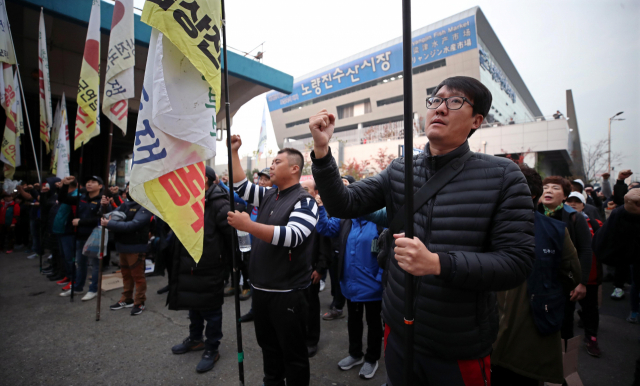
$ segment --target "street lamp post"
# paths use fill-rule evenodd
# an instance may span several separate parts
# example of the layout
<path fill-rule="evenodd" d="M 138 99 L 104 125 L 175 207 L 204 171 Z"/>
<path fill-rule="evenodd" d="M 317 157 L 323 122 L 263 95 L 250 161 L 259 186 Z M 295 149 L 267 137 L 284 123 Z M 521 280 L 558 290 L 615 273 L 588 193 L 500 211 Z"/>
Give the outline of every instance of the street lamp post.
<path fill-rule="evenodd" d="M 611 124 L 612 120 L 623 120 L 621 119 L 615 119 L 615 118 L 620 115 L 624 113 L 621 111 L 613 116 L 613 117 L 609 118 L 608 123 L 608 173 L 611 174 Z"/>

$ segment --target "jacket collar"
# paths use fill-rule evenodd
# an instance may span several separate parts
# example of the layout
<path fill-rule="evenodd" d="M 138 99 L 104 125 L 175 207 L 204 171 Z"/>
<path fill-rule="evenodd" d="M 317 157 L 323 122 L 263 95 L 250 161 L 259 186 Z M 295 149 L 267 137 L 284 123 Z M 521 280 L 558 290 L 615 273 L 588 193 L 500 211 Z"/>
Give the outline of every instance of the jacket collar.
<path fill-rule="evenodd" d="M 434 172 L 436 172 L 450 161 L 463 155 L 467 153 L 470 149 L 467 139 L 464 143 L 454 150 L 446 154 L 442 155 L 437 155 L 435 156 L 431 155 L 429 143 L 426 144 L 425 149 L 427 157 L 427 168 Z"/>

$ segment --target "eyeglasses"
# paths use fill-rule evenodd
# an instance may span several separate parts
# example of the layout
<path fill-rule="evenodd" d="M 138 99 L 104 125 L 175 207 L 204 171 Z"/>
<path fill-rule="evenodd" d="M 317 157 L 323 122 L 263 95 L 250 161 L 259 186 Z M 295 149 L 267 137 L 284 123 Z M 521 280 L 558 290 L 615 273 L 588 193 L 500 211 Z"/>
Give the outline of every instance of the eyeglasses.
<path fill-rule="evenodd" d="M 433 97 L 427 98 L 426 103 L 426 107 L 429 109 L 436 109 L 444 102 L 449 110 L 458 110 L 462 108 L 464 102 L 467 102 L 471 107 L 475 106 L 465 97 L 456 96 L 447 98 L 437 97 Z"/>

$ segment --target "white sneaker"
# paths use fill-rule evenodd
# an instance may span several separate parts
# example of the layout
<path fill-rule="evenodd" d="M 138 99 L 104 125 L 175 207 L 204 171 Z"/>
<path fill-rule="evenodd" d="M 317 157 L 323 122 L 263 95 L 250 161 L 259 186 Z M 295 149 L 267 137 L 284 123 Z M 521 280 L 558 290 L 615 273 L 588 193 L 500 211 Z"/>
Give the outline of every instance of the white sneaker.
<path fill-rule="evenodd" d="M 92 292 L 90 291 L 85 294 L 85 296 L 80 300 L 85 301 L 91 300 L 93 299 L 97 296 L 97 292 Z"/>
<path fill-rule="evenodd" d="M 52 254 L 50 254 L 45 258 L 48 259 L 52 259 Z"/>
<path fill-rule="evenodd" d="M 34 259 L 34 258 L 38 257 L 38 254 L 34 254 L 30 255 L 26 258 L 30 259 Z"/>
<path fill-rule="evenodd" d="M 320 280 L 320 285 L 319 290 L 320 292 L 324 291 L 324 290 L 326 286 L 325 282 L 324 280 Z"/>
<path fill-rule="evenodd" d="M 61 292 L 59 296 L 64 297 L 69 297 L 71 294 L 71 290 L 66 290 L 68 291 Z M 75 295 L 83 293 L 83 291 L 74 290 L 74 295 Z"/>
<path fill-rule="evenodd" d="M 614 300 L 619 300 L 623 298 L 625 294 L 623 289 L 621 288 L 615 288 L 612 294 L 611 293 L 611 298 Z"/>

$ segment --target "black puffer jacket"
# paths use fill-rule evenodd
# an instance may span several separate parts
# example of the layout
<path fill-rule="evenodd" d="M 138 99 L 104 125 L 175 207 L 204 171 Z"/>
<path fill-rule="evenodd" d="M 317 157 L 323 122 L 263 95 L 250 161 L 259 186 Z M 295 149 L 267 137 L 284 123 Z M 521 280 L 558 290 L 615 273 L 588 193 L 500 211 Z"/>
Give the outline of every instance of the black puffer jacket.
<path fill-rule="evenodd" d="M 525 280 L 531 271 L 535 254 L 534 237 L 534 214 L 530 191 L 525 179 L 517 165 L 507 159 L 476 153 L 466 161 L 462 171 L 414 215 L 414 233 L 431 251 L 439 254 L 442 268 L 439 276 L 425 276 L 417 279 L 414 347 L 420 353 L 449 360 L 481 358 L 489 354 L 498 330 L 495 292 L 517 287 Z M 404 158 L 395 159 L 388 168 L 378 175 L 345 187 L 341 182 L 339 171 L 331 155 L 317 160 L 312 152 L 314 178 L 325 206 L 330 213 L 339 213 L 342 217 L 351 218 L 365 215 L 386 206 L 390 221 L 404 202 Z M 391 250 L 388 267 L 388 278 L 383 296 L 383 318 L 394 332 L 403 335 L 405 330 L 403 321 L 404 299 L 404 271 L 400 269 Z M 435 172 L 449 161 L 465 154 L 470 149 L 466 142 L 451 153 L 441 156 L 430 156 L 426 153 L 414 156 L 414 188 L 417 192 Z"/>
<path fill-rule="evenodd" d="M 179 240 L 174 243 L 173 268 L 173 273 L 170 277 L 170 289 L 168 297 L 169 310 L 210 310 L 223 305 L 224 277 L 224 263 L 226 255 L 230 254 L 231 237 L 236 237 L 233 228 L 227 223 L 227 214 L 230 210 L 229 198 L 227 191 L 214 184 L 206 193 L 205 197 L 204 226 L 204 241 L 202 257 L 197 265 Z"/>

